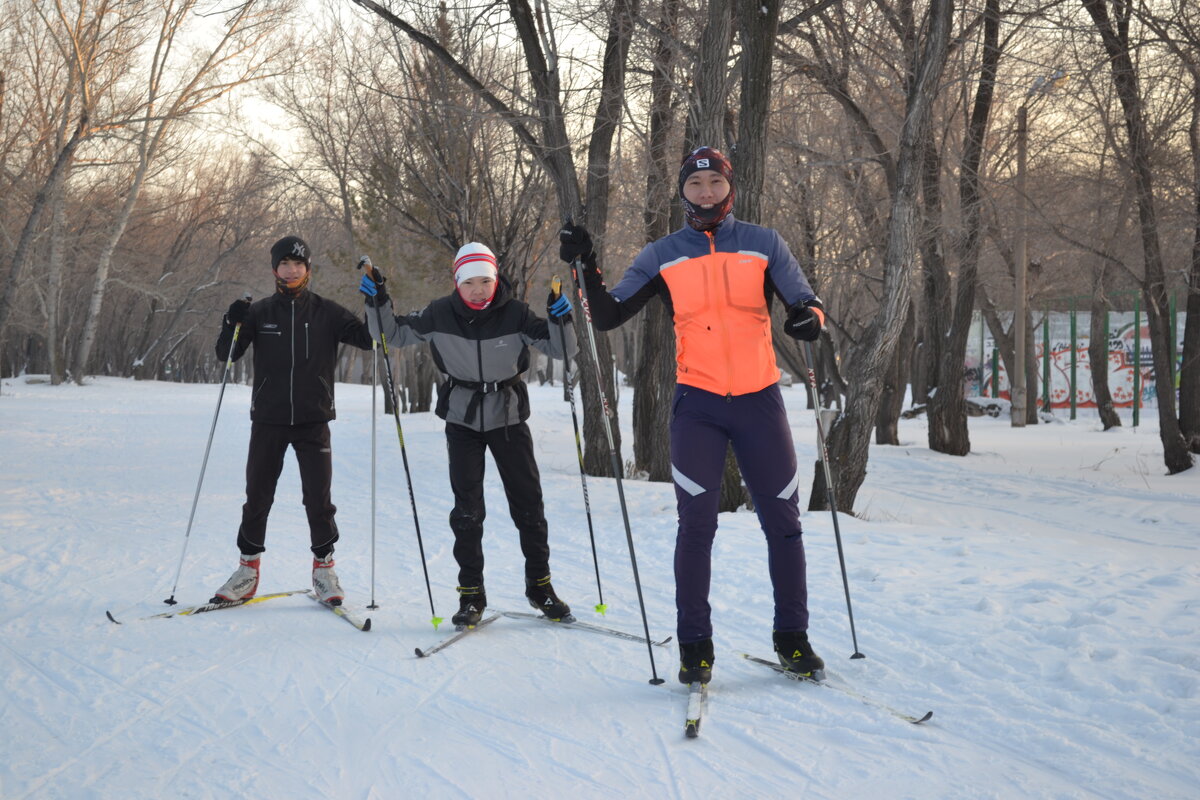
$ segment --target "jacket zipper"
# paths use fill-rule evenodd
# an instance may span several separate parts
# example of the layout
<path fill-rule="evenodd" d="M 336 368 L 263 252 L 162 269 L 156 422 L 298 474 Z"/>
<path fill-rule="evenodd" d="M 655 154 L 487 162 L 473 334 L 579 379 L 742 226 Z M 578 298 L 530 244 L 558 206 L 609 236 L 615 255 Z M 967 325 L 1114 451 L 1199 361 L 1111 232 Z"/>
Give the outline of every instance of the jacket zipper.
<path fill-rule="evenodd" d="M 725 357 L 727 382 L 727 391 L 725 397 L 727 403 L 732 402 L 732 374 L 733 368 L 728 329 L 724 322 L 723 303 L 718 301 L 715 305 L 716 312 L 721 329 L 721 335 Z M 716 255 L 715 235 L 710 231 L 705 231 L 705 235 L 708 237 L 710 246 L 710 255 Z M 713 290 L 717 289 L 717 279 L 727 277 L 723 275 L 713 275 Z M 724 300 L 728 300 L 727 296 Z"/>
<path fill-rule="evenodd" d="M 290 424 L 295 425 L 294 390 L 295 348 L 295 300 L 291 299 L 291 330 L 290 334 L 291 342 L 291 362 L 289 376 L 289 394 L 290 416 Z"/>
<path fill-rule="evenodd" d="M 482 386 L 484 382 L 482 352 L 482 343 L 481 339 L 477 338 L 477 357 L 479 382 Z M 480 399 L 479 412 L 479 431 L 482 433 L 485 429 L 485 410 L 486 394 Z M 503 421 L 507 424 L 507 418 Z"/>
<path fill-rule="evenodd" d="M 310 359 L 309 342 L 309 327 L 310 323 L 306 322 L 305 325 L 305 354 L 306 360 Z"/>

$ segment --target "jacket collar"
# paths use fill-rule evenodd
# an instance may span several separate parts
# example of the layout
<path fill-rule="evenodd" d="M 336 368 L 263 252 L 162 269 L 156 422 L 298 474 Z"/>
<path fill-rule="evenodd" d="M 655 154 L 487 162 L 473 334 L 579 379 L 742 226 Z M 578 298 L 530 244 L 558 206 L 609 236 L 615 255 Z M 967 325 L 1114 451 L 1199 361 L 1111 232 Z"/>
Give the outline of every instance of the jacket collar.
<path fill-rule="evenodd" d="M 715 239 L 724 239 L 731 235 L 738 224 L 739 224 L 732 211 L 714 228 L 710 231 Z M 681 232 L 690 240 L 700 242 L 704 242 L 707 246 L 708 238 L 705 232 L 697 230 L 693 228 L 685 222 Z"/>

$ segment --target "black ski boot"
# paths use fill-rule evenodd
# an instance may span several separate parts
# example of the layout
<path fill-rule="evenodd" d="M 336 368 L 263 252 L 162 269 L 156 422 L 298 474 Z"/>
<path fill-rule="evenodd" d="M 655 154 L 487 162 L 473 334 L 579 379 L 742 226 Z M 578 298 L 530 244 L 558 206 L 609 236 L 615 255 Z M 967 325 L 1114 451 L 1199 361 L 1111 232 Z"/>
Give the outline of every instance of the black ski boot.
<path fill-rule="evenodd" d="M 549 575 L 535 581 L 527 579 L 525 594 L 531 606 L 553 621 L 574 621 L 569 606 L 556 595 Z"/>
<path fill-rule="evenodd" d="M 802 631 L 782 632 L 777 631 L 773 633 L 774 648 L 781 665 L 790 672 L 815 680 L 824 680 L 824 662 L 814 651 L 808 640 L 807 633 Z"/>
<path fill-rule="evenodd" d="M 460 608 L 452 617 L 452 622 L 458 629 L 473 627 L 478 624 L 486 607 L 486 595 L 482 586 L 466 587 L 458 586 L 457 590 L 460 595 Z"/>
<path fill-rule="evenodd" d="M 680 643 L 680 660 L 679 679 L 682 684 L 689 684 L 695 682 L 706 684 L 711 681 L 714 658 L 714 652 L 712 639 L 708 638 L 696 642 L 688 643 Z"/>

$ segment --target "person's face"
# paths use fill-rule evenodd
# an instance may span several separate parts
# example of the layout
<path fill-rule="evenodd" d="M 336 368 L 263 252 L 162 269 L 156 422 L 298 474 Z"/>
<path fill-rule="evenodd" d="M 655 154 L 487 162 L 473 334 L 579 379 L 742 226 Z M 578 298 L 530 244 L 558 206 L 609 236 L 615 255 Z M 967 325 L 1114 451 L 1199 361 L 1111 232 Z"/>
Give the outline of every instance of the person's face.
<path fill-rule="evenodd" d="M 708 209 L 723 201 L 729 195 L 730 185 L 726 178 L 718 172 L 713 170 L 700 170 L 688 176 L 683 187 L 683 196 L 692 205 L 702 209 Z"/>
<path fill-rule="evenodd" d="M 458 288 L 463 299 L 476 304 L 483 303 L 491 297 L 495 289 L 496 279 L 488 276 L 476 276 L 463 281 Z"/>
<path fill-rule="evenodd" d="M 277 267 L 276 272 L 279 277 L 286 282 L 291 283 L 303 277 L 307 269 L 305 263 L 301 260 L 289 258 L 285 258 L 280 261 Z"/>

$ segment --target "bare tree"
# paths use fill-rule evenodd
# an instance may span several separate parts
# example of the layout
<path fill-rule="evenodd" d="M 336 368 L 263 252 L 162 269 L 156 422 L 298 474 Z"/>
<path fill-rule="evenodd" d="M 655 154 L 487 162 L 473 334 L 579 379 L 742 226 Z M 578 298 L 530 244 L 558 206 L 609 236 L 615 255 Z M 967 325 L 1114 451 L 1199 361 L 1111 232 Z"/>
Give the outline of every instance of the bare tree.
<path fill-rule="evenodd" d="M 20 289 L 35 237 L 41 229 L 43 218 L 66 180 L 79 148 L 91 138 L 122 127 L 127 121 L 127 109 L 121 107 L 119 99 L 108 102 L 129 64 L 137 44 L 143 17 L 140 4 L 118 0 L 101 0 L 93 5 L 81 1 L 72 10 L 62 3 L 35 2 L 31 10 L 36 19 L 29 19 L 24 31 L 35 38 L 32 28 L 41 25 L 48 35 L 29 44 L 37 64 L 30 64 L 31 76 L 38 77 L 37 66 L 48 65 L 47 73 L 62 81 L 54 88 L 44 87 L 41 96 L 58 89 L 63 102 L 46 117 L 64 121 L 69 134 L 61 136 L 54 122 L 46 130 L 47 140 L 54 143 L 49 168 L 41 177 L 10 259 L 7 277 L 0 300 L 0 335 L 4 331 Z M 60 61 L 55 64 L 47 49 Z"/>
<path fill-rule="evenodd" d="M 885 253 L 881 313 L 850 352 L 848 407 L 832 428 L 828 444 L 831 469 L 835 471 L 838 508 L 850 512 L 866 474 L 867 452 L 878 409 L 880 388 L 904 326 L 911 297 L 920 213 L 917 198 L 922 167 L 924 132 L 930 120 L 946 57 L 953 6 L 949 0 L 932 0 L 923 25 L 924 38 L 916 43 L 904 119 L 897 150 L 895 184 Z M 823 473 L 818 472 L 814 482 L 823 481 Z"/>
<path fill-rule="evenodd" d="M 555 190 L 559 217 L 587 223 L 595 235 L 599 254 L 602 258 L 608 205 L 608 170 L 612 139 L 621 112 L 624 93 L 624 66 L 632 24 L 633 0 L 618 0 L 611 6 L 602 61 L 602 78 L 588 151 L 587 206 L 585 214 L 564 112 L 559 49 L 549 7 L 539 4 L 537 14 L 526 0 L 508 0 L 508 15 L 523 53 L 532 95 L 526 104 L 526 95 L 509 87 L 510 103 L 498 96 L 506 89 L 487 85 L 433 38 L 373 0 L 353 0 L 357 4 L 381 18 L 442 61 L 469 90 L 484 100 L 491 111 L 506 121 L 549 176 Z M 612 357 L 606 336 L 596 335 L 598 365 L 583 352 L 579 364 L 585 412 L 585 467 L 590 475 L 612 475 L 605 434 L 598 413 L 608 414 L 615 449 L 620 447 L 616 410 L 612 403 L 602 409 L 598 385 L 608 399 L 615 399 L 610 365 Z"/>
<path fill-rule="evenodd" d="M 105 242 L 98 253 L 92 292 L 74 364 L 74 379 L 81 384 L 96 336 L 114 251 L 126 229 L 142 189 L 166 143 L 168 134 L 185 118 L 229 92 L 233 88 L 265 76 L 267 68 L 284 49 L 281 42 L 271 40 L 291 3 L 247 0 L 227 14 L 215 44 L 199 53 L 194 64 L 179 68 L 171 58 L 203 5 L 199 0 L 160 0 L 156 44 L 148 66 L 147 84 L 139 111 L 143 116 L 132 144 L 136 151 L 133 171 Z"/>
<path fill-rule="evenodd" d="M 1144 274 L 1142 289 L 1150 334 L 1156 381 L 1160 435 L 1164 450 L 1164 462 L 1171 475 L 1193 467 L 1193 459 L 1182 433 L 1176 411 L 1174 388 L 1169 378 L 1173 373 L 1165 277 L 1154 194 L 1154 182 L 1143 101 L 1130 36 L 1130 20 L 1132 5 L 1118 1 L 1113 3 L 1111 14 L 1108 0 L 1080 0 L 1092 19 L 1109 60 L 1114 86 L 1125 113 L 1125 125 L 1139 211 Z"/>

